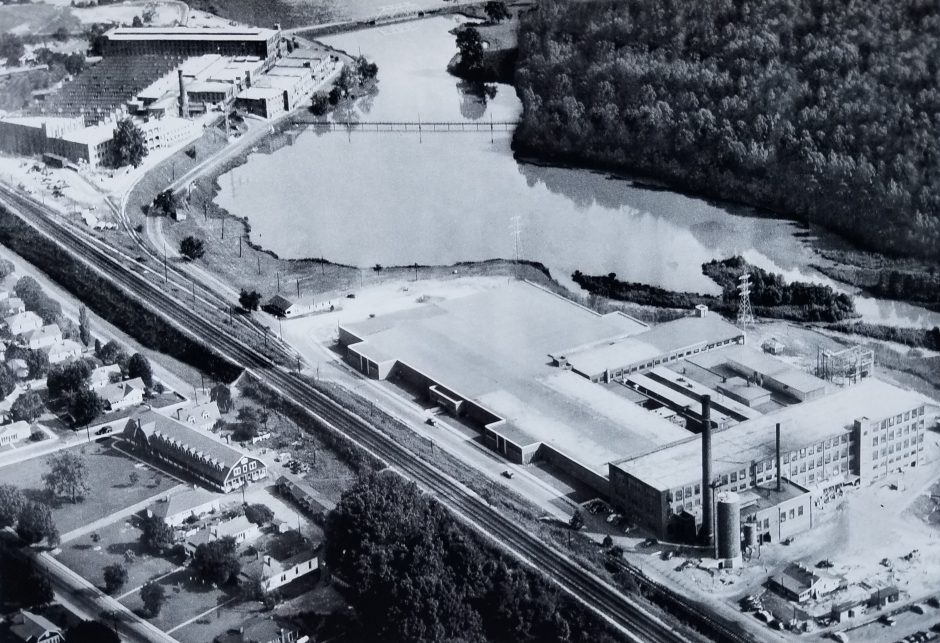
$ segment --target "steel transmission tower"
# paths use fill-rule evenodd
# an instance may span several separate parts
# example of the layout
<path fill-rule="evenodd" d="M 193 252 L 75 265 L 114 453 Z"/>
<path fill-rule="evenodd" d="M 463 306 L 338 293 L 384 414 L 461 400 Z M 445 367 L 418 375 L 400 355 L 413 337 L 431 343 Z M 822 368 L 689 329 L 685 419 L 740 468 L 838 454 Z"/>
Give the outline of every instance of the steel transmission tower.
<path fill-rule="evenodd" d="M 746 272 L 739 277 L 739 283 L 737 287 L 739 294 L 739 303 L 737 319 L 737 323 L 742 329 L 746 329 L 748 325 L 754 325 L 755 322 L 750 300 L 750 274 Z"/>

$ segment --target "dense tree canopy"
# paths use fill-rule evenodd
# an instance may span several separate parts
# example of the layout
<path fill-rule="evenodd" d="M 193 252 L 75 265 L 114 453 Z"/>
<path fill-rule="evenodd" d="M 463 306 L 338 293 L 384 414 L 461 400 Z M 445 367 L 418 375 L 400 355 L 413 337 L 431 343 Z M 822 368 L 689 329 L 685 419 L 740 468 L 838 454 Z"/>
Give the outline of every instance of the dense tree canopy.
<path fill-rule="evenodd" d="M 63 450 L 49 457 L 47 461 L 48 471 L 42 476 L 45 487 L 53 497 L 61 495 L 67 496 L 73 503 L 85 497 L 90 490 L 87 465 L 84 457 L 71 451 Z"/>
<path fill-rule="evenodd" d="M 141 164 L 143 159 L 148 154 L 144 135 L 140 128 L 136 126 L 130 118 L 125 118 L 119 122 L 114 132 L 113 144 L 116 166 L 131 165 L 136 168 Z"/>
<path fill-rule="evenodd" d="M 363 639 L 415 643 L 425 641 L 605 641 L 602 625 L 584 622 L 585 613 L 563 598 L 543 579 L 520 568 L 475 537 L 452 518 L 445 508 L 393 473 L 370 474 L 345 494 L 336 509 L 328 515 L 326 526 L 326 560 L 336 574 L 351 585 L 351 600 L 358 613 Z"/>
<path fill-rule="evenodd" d="M 719 0 L 703 2 L 629 0 L 582 3 L 546 0 L 523 21 L 516 81 L 524 106 L 523 122 L 516 132 L 515 146 L 521 152 L 646 173 L 711 194 L 770 207 L 831 228 L 874 249 L 934 258 L 940 245 L 940 92 L 936 79 L 940 66 L 940 4 L 916 0 Z"/>

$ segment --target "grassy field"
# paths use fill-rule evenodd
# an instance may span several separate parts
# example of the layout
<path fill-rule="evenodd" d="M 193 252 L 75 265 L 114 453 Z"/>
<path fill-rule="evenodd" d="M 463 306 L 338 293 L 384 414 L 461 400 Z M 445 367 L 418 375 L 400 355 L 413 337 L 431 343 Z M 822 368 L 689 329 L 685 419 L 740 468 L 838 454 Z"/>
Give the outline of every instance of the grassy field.
<path fill-rule="evenodd" d="M 117 563 L 124 565 L 128 573 L 128 580 L 124 587 L 116 593 L 120 595 L 142 585 L 153 578 L 166 574 L 174 570 L 177 565 L 164 558 L 151 555 L 144 550 L 139 541 L 141 532 L 127 520 L 120 520 L 97 531 L 100 538 L 99 543 L 94 543 L 89 535 L 63 545 L 58 558 L 61 562 L 103 590 L 104 589 L 103 570 L 106 566 Z M 128 551 L 133 553 L 133 562 L 129 562 L 125 555 Z"/>
<path fill-rule="evenodd" d="M 63 498 L 56 499 L 52 505 L 54 518 L 61 534 L 104 517 L 175 486 L 176 481 L 156 471 L 135 467 L 138 463 L 103 443 L 94 443 L 68 449 L 75 453 L 83 455 L 87 465 L 89 486 L 91 491 L 85 499 L 74 504 Z M 8 483 L 20 487 L 31 498 L 49 502 L 41 477 L 48 469 L 43 459 L 36 459 L 0 467 L 0 483 Z M 141 479 L 134 485 L 129 484 L 131 472 L 137 472 Z"/>
<path fill-rule="evenodd" d="M 237 596 L 237 589 L 227 591 L 190 580 L 190 570 L 184 569 L 159 580 L 166 593 L 166 601 L 159 615 L 148 620 L 165 632 L 215 608 L 224 611 L 224 607 L 219 606 Z M 121 599 L 122 603 L 139 614 L 143 607 L 139 591 Z M 217 614 L 214 610 L 204 618 L 214 619 Z"/>

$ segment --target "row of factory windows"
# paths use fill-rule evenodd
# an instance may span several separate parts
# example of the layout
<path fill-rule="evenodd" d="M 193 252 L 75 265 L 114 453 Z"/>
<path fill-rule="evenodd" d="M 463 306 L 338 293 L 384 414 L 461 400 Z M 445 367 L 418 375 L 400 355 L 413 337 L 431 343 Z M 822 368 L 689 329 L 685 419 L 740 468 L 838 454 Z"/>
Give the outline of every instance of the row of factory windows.
<path fill-rule="evenodd" d="M 658 365 L 679 360 L 691 355 L 709 351 L 721 346 L 729 345 L 737 342 L 739 340 L 731 339 L 706 345 L 681 351 L 682 350 L 645 363 L 635 364 L 631 366 L 622 368 L 611 372 L 611 377 L 615 379 L 621 378 L 625 375 L 650 369 Z M 596 383 L 600 382 L 601 377 L 595 377 L 591 379 Z"/>
<path fill-rule="evenodd" d="M 892 442 L 889 444 L 888 440 L 882 437 L 880 444 L 882 445 L 881 454 L 884 457 L 886 448 L 892 453 L 897 449 L 906 448 L 912 444 L 919 442 L 923 442 L 924 438 L 924 434 L 917 435 L 915 429 L 915 435 L 906 439 L 899 433 L 896 442 L 893 436 L 891 438 Z M 878 453 L 879 437 L 874 437 L 872 446 L 875 447 L 873 451 L 873 457 L 878 457 Z"/>

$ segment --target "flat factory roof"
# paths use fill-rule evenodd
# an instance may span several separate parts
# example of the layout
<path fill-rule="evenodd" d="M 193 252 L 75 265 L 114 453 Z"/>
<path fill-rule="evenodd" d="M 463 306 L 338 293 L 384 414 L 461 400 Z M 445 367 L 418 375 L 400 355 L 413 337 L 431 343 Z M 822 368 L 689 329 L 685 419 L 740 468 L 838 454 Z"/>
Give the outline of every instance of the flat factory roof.
<path fill-rule="evenodd" d="M 569 363 L 578 371 L 590 376 L 601 373 L 607 369 L 615 369 L 634 364 L 685 348 L 737 338 L 745 335 L 742 331 L 712 312 L 704 317 L 687 317 L 659 324 L 642 333 L 619 341 L 574 349 L 566 353 Z"/>
<path fill-rule="evenodd" d="M 106 123 L 69 131 L 62 134 L 60 138 L 69 141 L 83 144 L 96 145 L 107 141 L 113 139 L 116 125 Z"/>
<path fill-rule="evenodd" d="M 110 40 L 132 41 L 164 40 L 174 41 L 183 40 L 200 41 L 204 40 L 227 41 L 238 41 L 249 40 L 266 41 L 276 36 L 277 30 L 250 27 L 224 28 L 157 27 L 153 28 L 115 27 L 104 34 Z"/>
<path fill-rule="evenodd" d="M 343 330 L 365 341 L 352 344 L 352 350 L 378 363 L 397 360 L 466 399 L 472 400 L 508 422 L 498 432 L 521 445 L 542 442 L 605 477 L 607 462 L 686 438 L 689 434 L 682 428 L 648 412 L 629 400 L 567 370 L 551 366 L 549 355 L 554 347 L 618 338 L 647 329 L 643 323 L 621 314 L 601 315 L 532 284 L 514 282 L 485 292 L 431 304 L 343 326 Z"/>
<path fill-rule="evenodd" d="M 809 493 L 809 490 L 786 479 L 781 478 L 781 487 L 779 492 L 773 482 L 753 487 L 738 492 L 742 508 L 742 514 L 747 515 L 768 508 L 776 506 L 783 502 L 800 496 Z"/>
<path fill-rule="evenodd" d="M 726 347 L 720 351 L 725 361 L 739 365 L 741 368 L 770 377 L 784 384 L 789 388 L 799 392 L 807 393 L 821 389 L 826 387 L 826 382 L 809 373 L 780 360 L 749 347 L 740 345 Z"/>
<path fill-rule="evenodd" d="M 753 462 L 773 458 L 775 447 L 775 424 L 781 422 L 781 450 L 788 451 L 803 448 L 840 432 L 848 432 L 857 418 L 880 419 L 896 413 L 913 409 L 925 402 L 917 393 L 904 390 L 882 381 L 870 378 L 821 398 L 785 407 L 761 417 L 746 421 L 723 430 L 712 431 L 713 468 L 717 472 L 749 466 Z M 690 439 L 641 456 L 615 463 L 618 468 L 660 490 L 672 489 L 697 479 L 701 474 L 701 436 L 697 435 Z"/>
<path fill-rule="evenodd" d="M 254 100 L 267 100 L 279 98 L 283 96 L 283 91 L 284 90 L 272 87 L 261 87 L 257 85 L 244 90 L 237 95 L 237 99 Z"/>

